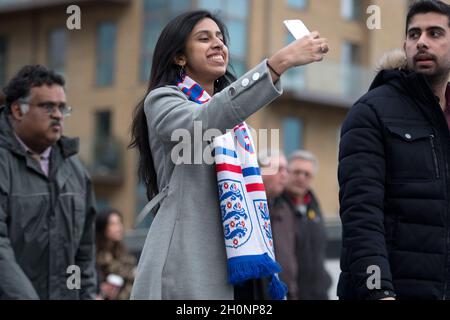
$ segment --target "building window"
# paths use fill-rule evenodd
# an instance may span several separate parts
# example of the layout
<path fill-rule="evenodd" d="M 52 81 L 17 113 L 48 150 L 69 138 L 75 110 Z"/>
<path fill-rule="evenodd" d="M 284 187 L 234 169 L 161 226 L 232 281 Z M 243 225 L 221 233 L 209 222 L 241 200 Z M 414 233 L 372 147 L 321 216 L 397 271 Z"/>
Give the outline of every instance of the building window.
<path fill-rule="evenodd" d="M 342 64 L 347 65 L 359 65 L 361 62 L 361 51 L 360 46 L 351 42 L 346 41 L 342 43 L 341 51 L 342 49 L 341 60 Z"/>
<path fill-rule="evenodd" d="M 355 44 L 351 42 L 343 42 L 341 46 L 341 67 L 342 73 L 341 75 L 342 79 L 339 83 L 341 87 L 343 93 L 351 97 L 356 96 L 360 94 L 360 90 L 359 86 L 355 86 L 355 83 L 363 83 L 364 80 L 360 78 L 361 76 L 360 66 L 361 64 L 361 50 L 360 46 Z M 353 79 L 353 81 L 348 81 L 348 79 Z"/>
<path fill-rule="evenodd" d="M 235 72 L 238 77 L 244 74 L 247 70 L 247 45 L 248 41 L 247 37 L 248 31 L 247 21 L 249 12 L 248 0 L 198 0 L 198 6 L 199 8 L 208 10 L 212 12 L 217 12 L 229 31 L 230 39 L 228 46 L 230 54 L 230 62 Z"/>
<path fill-rule="evenodd" d="M 50 31 L 49 35 L 48 44 L 48 64 L 50 68 L 58 73 L 63 74 L 65 73 L 66 50 L 67 44 L 67 34 L 64 28 L 58 28 Z"/>
<path fill-rule="evenodd" d="M 308 3 L 308 0 L 287 0 L 287 2 L 288 6 L 296 9 L 303 10 L 307 7 Z"/>
<path fill-rule="evenodd" d="M 293 152 L 300 149 L 303 149 L 303 121 L 296 117 L 287 117 L 282 120 L 283 135 L 283 139 L 284 153 L 288 156 Z"/>
<path fill-rule="evenodd" d="M 143 45 L 141 55 L 141 65 L 139 78 L 143 82 L 149 81 L 154 50 L 159 36 L 161 32 L 169 20 L 170 20 L 180 13 L 187 11 L 191 8 L 191 1 L 181 0 L 144 0 L 143 4 L 144 8 L 143 13 Z"/>
<path fill-rule="evenodd" d="M 111 133 L 111 113 L 110 109 L 105 111 L 97 111 L 95 116 L 96 130 L 96 135 L 97 139 L 106 139 L 110 137 Z"/>
<path fill-rule="evenodd" d="M 360 18 L 361 16 L 361 0 L 341 0 L 341 15 L 344 19 L 349 20 L 356 20 Z"/>
<path fill-rule="evenodd" d="M 95 126 L 96 130 L 94 140 L 94 144 L 93 169 L 95 174 L 104 175 L 119 173 L 120 168 L 120 160 L 121 152 L 120 150 L 121 146 L 112 134 L 112 112 L 109 110 L 104 110 L 95 112 Z"/>
<path fill-rule="evenodd" d="M 97 46 L 96 69 L 96 86 L 108 86 L 112 85 L 114 81 L 115 65 L 115 54 L 116 44 L 117 28 L 115 23 L 111 22 L 104 22 L 99 25 L 97 32 Z"/>
<path fill-rule="evenodd" d="M 6 81 L 7 73 L 7 41 L 5 37 L 0 37 L 0 86 L 4 86 Z"/>

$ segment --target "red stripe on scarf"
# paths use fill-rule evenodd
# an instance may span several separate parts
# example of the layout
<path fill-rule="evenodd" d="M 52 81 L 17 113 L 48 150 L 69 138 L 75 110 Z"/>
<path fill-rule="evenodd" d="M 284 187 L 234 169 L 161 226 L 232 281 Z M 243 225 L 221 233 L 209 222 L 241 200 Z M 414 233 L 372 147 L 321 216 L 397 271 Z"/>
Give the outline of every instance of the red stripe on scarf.
<path fill-rule="evenodd" d="M 264 191 L 265 191 L 264 184 L 256 183 L 254 184 L 247 184 L 246 186 L 247 192 Z"/>
<path fill-rule="evenodd" d="M 242 174 L 242 170 L 241 166 L 237 166 L 229 164 L 216 164 L 216 170 L 217 172 L 228 171 L 240 174 Z"/>

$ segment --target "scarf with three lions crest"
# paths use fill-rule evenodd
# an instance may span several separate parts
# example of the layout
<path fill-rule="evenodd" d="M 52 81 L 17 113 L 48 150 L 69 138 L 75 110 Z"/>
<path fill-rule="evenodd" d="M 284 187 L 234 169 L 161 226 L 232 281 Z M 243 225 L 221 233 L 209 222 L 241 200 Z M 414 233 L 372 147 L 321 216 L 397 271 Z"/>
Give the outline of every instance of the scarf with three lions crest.
<path fill-rule="evenodd" d="M 228 281 L 234 285 L 242 285 L 246 280 L 270 277 L 269 292 L 272 299 L 285 299 L 287 287 L 279 278 L 277 273 L 281 271 L 281 267 L 275 260 L 273 241 L 267 200 L 253 141 L 247 124 L 243 122 L 225 134 L 213 139 L 214 157 L 216 169 L 219 201 L 222 219 L 228 266 Z M 201 105 L 208 102 L 211 98 L 195 81 L 185 74 L 182 79 L 178 79 L 176 85 L 189 99 Z"/>

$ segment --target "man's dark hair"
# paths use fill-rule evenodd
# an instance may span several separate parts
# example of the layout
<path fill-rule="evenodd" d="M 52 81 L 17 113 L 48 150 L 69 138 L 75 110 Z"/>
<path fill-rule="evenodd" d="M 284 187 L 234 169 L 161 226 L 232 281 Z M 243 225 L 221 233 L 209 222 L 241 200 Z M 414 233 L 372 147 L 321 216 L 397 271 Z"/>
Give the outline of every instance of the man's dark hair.
<path fill-rule="evenodd" d="M 450 28 L 450 5 L 447 4 L 439 0 L 418 0 L 413 3 L 409 8 L 406 21 L 406 33 L 407 35 L 409 25 L 411 20 L 414 16 L 418 14 L 435 13 L 446 15 L 448 19 L 448 25 Z"/>
<path fill-rule="evenodd" d="M 51 70 L 50 70 L 43 66 L 39 65 L 26 65 L 10 80 L 3 90 L 5 97 L 6 106 L 10 109 L 11 104 L 18 99 L 27 97 L 30 93 L 31 87 L 38 87 L 44 85 L 52 85 L 54 84 L 64 86 L 65 82 L 64 78 L 60 75 Z"/>

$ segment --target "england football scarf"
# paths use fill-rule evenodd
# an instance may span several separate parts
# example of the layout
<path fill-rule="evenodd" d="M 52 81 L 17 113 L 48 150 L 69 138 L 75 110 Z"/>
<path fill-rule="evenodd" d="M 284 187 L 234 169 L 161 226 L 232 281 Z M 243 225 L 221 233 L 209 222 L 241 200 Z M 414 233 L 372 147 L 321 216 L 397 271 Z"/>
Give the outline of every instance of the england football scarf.
<path fill-rule="evenodd" d="M 281 269 L 275 258 L 268 206 L 263 182 L 258 164 L 253 141 L 245 121 L 225 134 L 213 139 L 214 155 L 216 168 L 219 199 L 224 233 L 228 265 L 228 279 L 231 284 L 236 285 L 243 284 L 246 280 L 270 277 L 269 292 L 272 299 L 284 299 L 288 288 L 277 276 Z M 211 97 L 192 79 L 185 75 L 183 79 L 177 81 L 178 88 L 191 100 L 199 104 L 203 104 L 209 101 Z"/>

